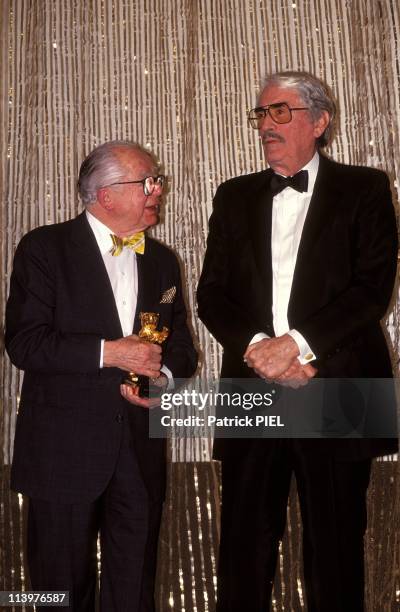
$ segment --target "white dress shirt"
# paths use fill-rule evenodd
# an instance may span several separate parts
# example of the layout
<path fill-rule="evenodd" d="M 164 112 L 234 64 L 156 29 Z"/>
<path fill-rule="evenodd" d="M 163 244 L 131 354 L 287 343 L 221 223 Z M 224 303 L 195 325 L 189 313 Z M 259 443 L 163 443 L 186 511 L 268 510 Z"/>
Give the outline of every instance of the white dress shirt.
<path fill-rule="evenodd" d="M 87 219 L 94 234 L 108 274 L 112 289 L 121 325 L 123 336 L 127 336 L 132 334 L 137 301 L 137 295 L 138 289 L 136 253 L 132 249 L 128 248 L 122 249 L 121 254 L 117 257 L 111 255 L 111 250 L 113 245 L 111 237 L 112 231 L 95 217 L 90 212 L 86 211 Z"/>
<path fill-rule="evenodd" d="M 137 258 L 135 251 L 129 248 L 124 248 L 118 256 L 114 256 L 110 253 L 113 246 L 111 237 L 112 231 L 86 209 L 86 215 L 90 226 L 93 232 L 106 268 L 112 289 L 121 325 L 122 331 L 124 337 L 132 334 L 137 303 L 138 285 Z M 169 389 L 173 381 L 172 372 L 164 365 L 160 369 L 167 377 L 169 382 L 168 387 Z M 104 338 L 101 343 L 100 366 L 103 368 Z"/>
<path fill-rule="evenodd" d="M 304 337 L 295 329 L 289 329 L 287 314 L 297 255 L 304 224 L 310 203 L 319 166 L 319 156 L 317 151 L 311 160 L 302 169 L 308 171 L 308 187 L 307 192 L 300 193 L 291 187 L 287 187 L 273 198 L 271 244 L 273 284 L 273 301 L 272 305 L 273 317 L 273 324 L 276 336 L 280 336 L 286 333 L 292 336 L 298 346 L 300 354 L 298 358 L 301 364 L 305 364 L 316 358 Z M 264 338 L 269 338 L 266 334 L 259 332 L 251 341 L 250 345 Z"/>

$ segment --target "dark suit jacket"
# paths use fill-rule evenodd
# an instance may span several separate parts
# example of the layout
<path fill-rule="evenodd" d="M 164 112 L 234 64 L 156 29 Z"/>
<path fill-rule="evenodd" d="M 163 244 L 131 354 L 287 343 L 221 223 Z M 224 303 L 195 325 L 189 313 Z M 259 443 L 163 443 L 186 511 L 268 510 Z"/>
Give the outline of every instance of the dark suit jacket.
<path fill-rule="evenodd" d="M 101 339 L 112 340 L 123 336 L 108 275 L 94 236 L 84 213 L 73 220 L 33 230 L 22 239 L 16 251 L 7 308 L 6 331 L 6 348 L 13 363 L 25 373 L 17 421 L 12 472 L 12 488 L 34 497 L 69 503 L 92 501 L 102 493 L 113 473 L 120 445 L 123 425 L 130 427 L 137 457 L 150 497 L 160 499 L 164 496 L 165 476 L 165 445 L 163 440 L 148 439 L 148 411 L 130 404 L 120 396 L 119 386 L 126 373 L 116 368 L 99 368 Z M 139 311 L 160 312 L 160 325 L 169 326 L 170 335 L 163 347 L 163 362 L 175 377 L 190 377 L 196 368 L 197 358 L 187 325 L 178 264 L 173 252 L 154 240 L 147 237 L 145 255 L 137 255 L 138 269 L 138 298 L 134 329 L 136 333 L 140 328 Z M 160 304 L 162 293 L 173 286 L 178 289 L 173 304 Z"/>
<path fill-rule="evenodd" d="M 369 168 L 341 165 L 321 156 L 318 173 L 299 247 L 288 309 L 289 325 L 303 335 L 319 359 L 314 364 L 320 377 L 337 378 L 383 378 L 392 376 L 389 354 L 380 322 L 386 312 L 392 293 L 396 270 L 397 232 L 388 179 L 383 172 Z M 215 198 L 204 265 L 198 289 L 199 316 L 224 349 L 221 377 L 245 378 L 252 375 L 243 360 L 243 355 L 252 337 L 260 330 L 273 337 L 271 239 L 272 197 L 269 187 L 272 171 L 268 170 L 231 179 L 218 188 Z M 395 440 L 312 441 L 313 448 L 330 449 L 355 458 L 395 451 Z M 222 456 L 229 441 L 219 440 L 216 446 L 217 456 Z"/>

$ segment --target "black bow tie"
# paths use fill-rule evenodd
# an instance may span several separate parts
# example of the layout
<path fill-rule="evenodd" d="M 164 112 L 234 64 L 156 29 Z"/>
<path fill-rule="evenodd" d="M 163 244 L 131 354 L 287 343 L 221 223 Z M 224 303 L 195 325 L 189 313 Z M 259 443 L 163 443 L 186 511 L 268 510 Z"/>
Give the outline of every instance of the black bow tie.
<path fill-rule="evenodd" d="M 270 187 L 273 197 L 279 193 L 287 187 L 291 187 L 299 192 L 307 191 L 308 185 L 308 170 L 301 170 L 296 174 L 290 177 L 285 177 L 275 173 L 271 178 Z"/>

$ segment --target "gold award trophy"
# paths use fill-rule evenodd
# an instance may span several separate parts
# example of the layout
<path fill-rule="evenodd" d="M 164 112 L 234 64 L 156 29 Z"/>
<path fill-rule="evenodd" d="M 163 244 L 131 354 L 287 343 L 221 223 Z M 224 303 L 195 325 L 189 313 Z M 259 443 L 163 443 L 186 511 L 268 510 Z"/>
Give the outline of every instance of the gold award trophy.
<path fill-rule="evenodd" d="M 159 318 L 159 314 L 150 312 L 140 312 L 141 328 L 138 335 L 142 339 L 148 342 L 159 344 L 161 345 L 167 338 L 169 334 L 169 329 L 164 326 L 159 332 L 157 329 Z M 138 390 L 137 393 L 140 395 L 148 394 L 149 379 L 144 376 L 138 375 L 133 372 L 129 372 L 129 377 L 123 382 Z"/>

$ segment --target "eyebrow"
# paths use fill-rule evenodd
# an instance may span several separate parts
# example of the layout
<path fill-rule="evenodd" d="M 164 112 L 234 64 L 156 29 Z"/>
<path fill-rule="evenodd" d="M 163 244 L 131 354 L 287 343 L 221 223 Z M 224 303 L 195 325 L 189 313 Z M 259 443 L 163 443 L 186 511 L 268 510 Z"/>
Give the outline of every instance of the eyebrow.
<path fill-rule="evenodd" d="M 254 108 L 262 108 L 274 106 L 278 106 L 284 104 L 285 104 L 288 106 L 289 106 L 289 102 L 285 101 L 277 101 L 279 102 L 275 102 L 268 104 L 261 105 L 260 103 L 257 107 Z"/>

